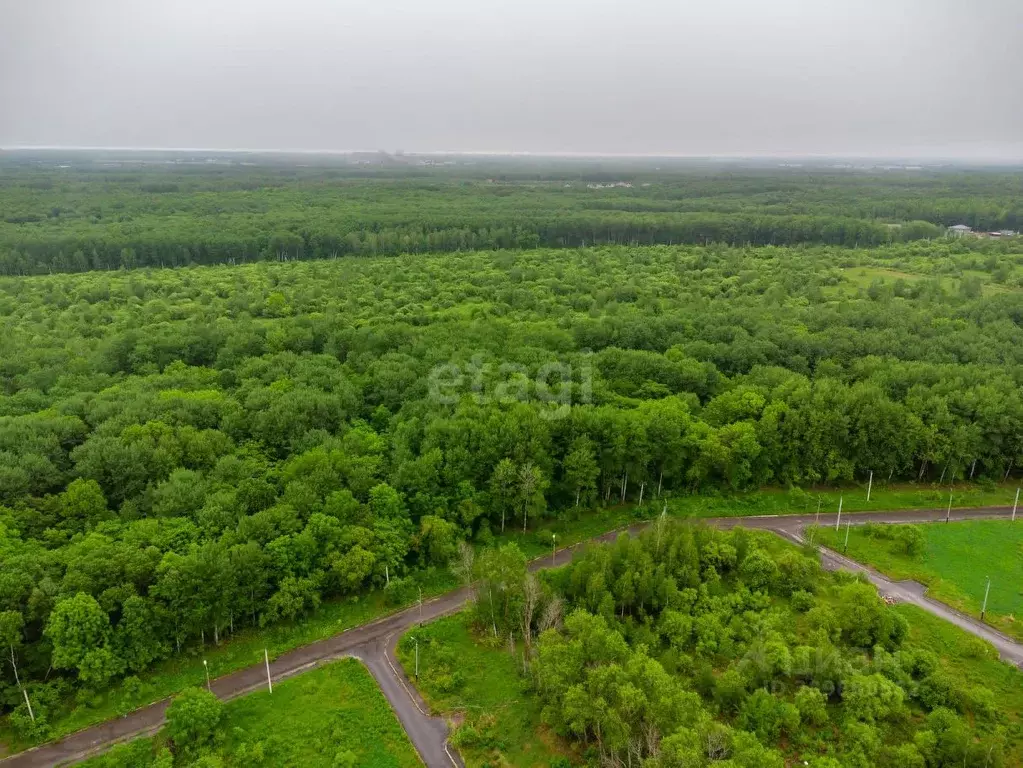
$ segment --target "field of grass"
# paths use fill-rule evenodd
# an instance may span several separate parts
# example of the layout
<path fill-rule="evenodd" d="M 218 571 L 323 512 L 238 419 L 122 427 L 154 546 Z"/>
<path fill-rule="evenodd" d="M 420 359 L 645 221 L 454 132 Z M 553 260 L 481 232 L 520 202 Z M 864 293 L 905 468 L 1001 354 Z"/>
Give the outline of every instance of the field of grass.
<path fill-rule="evenodd" d="M 892 282 L 901 279 L 911 283 L 928 278 L 930 275 L 914 273 L 875 266 L 860 266 L 841 269 L 844 280 L 858 287 L 868 287 L 873 281 L 878 279 Z"/>
<path fill-rule="evenodd" d="M 335 768 L 339 766 L 356 766 L 368 768 L 411 768 L 423 765 L 372 677 L 359 661 L 352 659 L 341 659 L 275 685 L 273 694 L 263 691 L 247 695 L 227 704 L 221 730 L 224 738 L 215 751 L 224 766 L 302 766 L 306 768 Z M 124 745 L 84 763 L 89 768 L 118 768 L 128 765 L 145 766 L 153 763 L 152 756 L 163 747 L 163 739 L 159 736 Z"/>
<path fill-rule="evenodd" d="M 470 768 L 488 766 L 513 766 L 517 768 L 549 768 L 552 759 L 560 755 L 571 757 L 565 746 L 541 725 L 539 703 L 528 690 L 520 672 L 521 644 L 513 654 L 505 642 L 486 637 L 475 637 L 468 624 L 468 614 L 460 613 L 431 623 L 411 631 L 402 638 L 398 650 L 399 659 L 410 678 L 414 677 L 415 662 L 413 637 L 419 640 L 419 690 L 434 712 L 465 720 L 452 739 Z"/>
<path fill-rule="evenodd" d="M 943 507 L 947 502 L 947 489 L 934 486 L 902 485 L 887 487 L 876 484 L 867 503 L 865 486 L 803 490 L 766 489 L 742 494 L 692 495 L 651 500 L 649 494 L 644 505 L 629 504 L 565 513 L 557 520 L 541 520 L 537 528 L 524 534 L 516 528 L 496 538 L 497 543 L 514 542 L 531 558 L 551 553 L 552 533 L 559 549 L 612 530 L 655 517 L 666 505 L 669 516 L 683 518 L 805 513 L 816 511 L 819 499 L 823 512 L 835 511 L 842 496 L 844 512 Z M 52 716 L 50 739 L 55 739 L 171 696 L 189 686 L 204 684 L 203 657 L 207 660 L 211 675 L 215 678 L 260 662 L 265 646 L 273 658 L 288 651 L 373 620 L 415 602 L 412 589 L 407 602 L 389 606 L 382 592 L 374 592 L 359 598 L 323 604 L 317 614 L 301 621 L 260 630 L 242 630 L 219 646 L 207 645 L 204 651 L 193 647 L 142 675 L 142 690 L 129 699 L 117 686 Z M 964 485 L 955 489 L 954 507 L 962 507 L 1011 504 L 1015 488 L 1007 485 L 988 487 Z M 457 580 L 445 571 L 418 575 L 425 597 L 432 597 L 457 587 Z M 0 728 L 0 741 L 14 753 L 33 745 L 17 738 L 8 727 Z"/>
<path fill-rule="evenodd" d="M 1000 520 L 924 524 L 920 526 L 924 539 L 922 551 L 915 555 L 908 554 L 900 541 L 877 536 L 872 528 L 854 527 L 849 531 L 848 556 L 873 567 L 894 579 L 912 579 L 927 585 L 930 596 L 974 616 L 980 616 L 988 577 L 991 581 L 986 620 L 1008 634 L 1023 639 L 1023 627 L 1018 620 L 1023 607 L 1023 518 L 1015 522 Z M 815 535 L 820 543 L 844 552 L 846 531 L 821 528 Z"/>
<path fill-rule="evenodd" d="M 887 268 L 879 266 L 864 266 L 848 267 L 841 270 L 843 282 L 837 285 L 828 287 L 825 291 L 826 295 L 837 296 L 867 288 L 875 281 L 880 281 L 890 286 L 901 280 L 909 286 L 925 280 L 936 280 L 944 290 L 950 293 L 957 293 L 964 278 L 976 278 L 980 280 L 983 295 L 992 295 L 1017 290 L 1011 286 L 993 281 L 991 275 L 985 271 L 965 269 L 955 276 L 938 272 L 930 272 L 930 264 L 925 272 L 913 272 Z"/>

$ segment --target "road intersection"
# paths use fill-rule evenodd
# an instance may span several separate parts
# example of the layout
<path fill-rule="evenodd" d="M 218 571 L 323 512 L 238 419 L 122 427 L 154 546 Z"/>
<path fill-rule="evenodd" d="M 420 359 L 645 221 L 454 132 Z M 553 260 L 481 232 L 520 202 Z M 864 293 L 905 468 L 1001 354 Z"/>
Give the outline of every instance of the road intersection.
<path fill-rule="evenodd" d="M 459 768 L 464 764 L 448 742 L 448 724 L 444 718 L 433 716 L 397 662 L 395 651 L 400 636 L 421 622 L 426 623 L 462 609 L 470 596 L 464 587 L 410 608 L 283 654 L 269 663 L 269 673 L 276 683 L 339 657 L 358 657 L 375 678 L 427 768 Z M 103 751 L 120 742 L 155 733 L 162 726 L 169 700 L 163 700 L 116 719 L 80 731 L 57 741 L 0 760 L 0 768 L 36 768 L 69 764 Z M 1004 660 L 1023 667 L 1023 646 L 987 625 L 925 596 L 923 586 L 914 582 L 893 582 L 875 571 L 830 550 L 821 549 L 822 564 L 829 569 L 844 569 L 865 574 L 884 597 L 917 606 L 993 644 Z M 848 513 L 841 520 L 855 525 L 866 523 L 920 523 L 1009 517 L 1008 506 L 970 509 Z M 823 526 L 836 525 L 836 514 L 813 514 L 693 519 L 723 529 L 739 526 L 774 532 L 787 540 L 802 544 L 804 529 L 818 521 Z M 267 668 L 261 663 L 214 680 L 210 689 L 225 701 L 266 686 Z M 636 534 L 651 523 L 640 523 L 626 529 L 611 532 L 535 560 L 530 565 L 531 571 L 569 563 L 576 551 L 587 543 L 611 541 L 622 533 Z"/>

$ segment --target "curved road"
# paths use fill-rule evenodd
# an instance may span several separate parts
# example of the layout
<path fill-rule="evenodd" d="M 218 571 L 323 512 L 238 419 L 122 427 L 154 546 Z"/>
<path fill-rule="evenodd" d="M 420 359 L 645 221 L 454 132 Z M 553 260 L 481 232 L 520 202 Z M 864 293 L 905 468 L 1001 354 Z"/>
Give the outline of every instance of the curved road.
<path fill-rule="evenodd" d="M 428 768 L 460 768 L 463 764 L 455 751 L 447 745 L 448 726 L 445 719 L 429 715 L 428 709 L 397 663 L 394 651 L 400 635 L 417 624 L 429 622 L 460 609 L 468 599 L 467 589 L 460 589 L 394 614 L 284 654 L 270 663 L 270 674 L 276 682 L 333 659 L 352 655 L 362 660 L 374 677 Z M 162 725 L 169 700 L 161 701 L 119 718 L 73 734 L 60 741 L 40 746 L 0 760 L 0 768 L 39 768 L 73 763 L 127 740 L 156 732 Z M 924 587 L 914 582 L 893 582 L 880 574 L 830 550 L 821 549 L 822 563 L 829 569 L 841 568 L 864 573 L 883 595 L 915 605 L 993 644 L 1005 660 L 1023 667 L 1023 646 L 988 626 L 924 595 Z M 740 526 L 771 531 L 794 542 L 803 544 L 802 529 L 817 522 L 824 526 L 836 524 L 836 514 L 693 519 L 721 528 Z M 263 687 L 266 683 L 266 668 L 262 663 L 214 680 L 211 689 L 221 699 L 230 699 Z M 869 522 L 900 523 L 945 521 L 947 510 L 898 511 L 843 514 L 842 521 L 857 524 Z M 1006 517 L 1011 513 L 1008 507 L 952 510 L 951 521 Z M 568 563 L 581 543 L 531 562 L 531 571 Z M 614 531 L 589 541 L 611 541 L 623 531 Z M 632 535 L 650 523 L 640 523 L 625 530 Z"/>

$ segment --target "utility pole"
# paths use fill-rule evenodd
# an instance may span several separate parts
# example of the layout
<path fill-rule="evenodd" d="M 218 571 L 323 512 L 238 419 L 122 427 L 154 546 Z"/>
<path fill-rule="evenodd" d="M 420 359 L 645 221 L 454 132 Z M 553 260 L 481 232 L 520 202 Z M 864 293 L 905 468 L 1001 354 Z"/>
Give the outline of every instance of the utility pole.
<path fill-rule="evenodd" d="M 208 664 L 206 659 L 203 659 L 204 668 L 205 672 L 206 679 L 208 692 L 212 693 L 211 686 L 210 678 L 208 668 Z"/>
<path fill-rule="evenodd" d="M 819 525 L 819 520 L 822 503 L 822 500 L 819 495 L 818 501 L 818 505 L 815 520 L 815 527 Z"/>
<path fill-rule="evenodd" d="M 835 529 L 837 533 L 840 528 L 841 517 L 843 502 L 844 497 L 840 496 L 840 501 L 838 509 L 838 515 L 836 521 L 836 525 Z"/>
<path fill-rule="evenodd" d="M 414 638 L 415 644 L 415 678 L 417 682 L 419 678 L 419 650 L 418 637 Z"/>
<path fill-rule="evenodd" d="M 844 545 L 844 553 L 845 551 L 847 554 L 850 533 L 851 527 L 851 521 L 847 521 L 847 528 Z"/>
<path fill-rule="evenodd" d="M 489 600 L 491 608 L 492 618 L 492 624 L 493 634 L 495 638 L 497 637 L 496 620 L 496 616 L 492 592 L 492 586 L 488 584 L 488 590 Z"/>
<path fill-rule="evenodd" d="M 870 500 L 872 485 L 873 471 L 870 471 L 866 500 L 868 503 Z"/>
<path fill-rule="evenodd" d="M 268 652 L 266 648 L 264 650 L 264 654 L 266 669 L 267 678 L 269 693 L 272 694 L 272 681 L 269 664 L 268 656 Z"/>
<path fill-rule="evenodd" d="M 1016 515 L 1020 493 L 1020 488 L 1017 488 L 1017 490 L 1014 502 L 1012 513 L 1012 521 L 1016 520 Z"/>
<path fill-rule="evenodd" d="M 953 495 L 950 490 L 950 496 L 947 513 L 946 518 L 946 523 L 950 522 L 950 516 L 951 512 Z"/>
<path fill-rule="evenodd" d="M 986 608 L 988 600 L 991 583 L 990 577 L 987 577 L 987 581 L 984 599 L 982 607 L 981 620 L 984 622 L 986 613 Z"/>
<path fill-rule="evenodd" d="M 552 567 L 556 566 L 556 534 L 552 533 Z"/>
<path fill-rule="evenodd" d="M 423 588 L 419 587 L 419 623 L 421 627 L 423 620 L 423 604 L 422 589 Z"/>

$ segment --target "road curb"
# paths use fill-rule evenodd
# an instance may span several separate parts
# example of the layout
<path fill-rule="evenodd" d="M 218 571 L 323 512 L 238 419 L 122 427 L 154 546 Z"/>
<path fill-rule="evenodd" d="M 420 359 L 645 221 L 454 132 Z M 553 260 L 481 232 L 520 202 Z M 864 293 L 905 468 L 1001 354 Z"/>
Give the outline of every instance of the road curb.
<path fill-rule="evenodd" d="M 418 711 L 425 717 L 431 718 L 435 717 L 421 707 L 417 696 L 409 686 L 406 675 L 398 671 L 391 659 L 391 640 L 397 632 L 393 632 L 384 638 L 383 651 L 384 658 L 392 673 Z M 446 737 L 442 746 L 453 768 L 460 768 L 465 762 L 456 761 L 449 748 L 449 741 Z"/>

